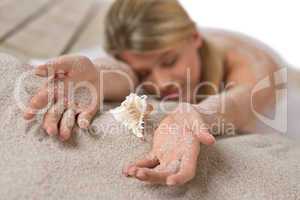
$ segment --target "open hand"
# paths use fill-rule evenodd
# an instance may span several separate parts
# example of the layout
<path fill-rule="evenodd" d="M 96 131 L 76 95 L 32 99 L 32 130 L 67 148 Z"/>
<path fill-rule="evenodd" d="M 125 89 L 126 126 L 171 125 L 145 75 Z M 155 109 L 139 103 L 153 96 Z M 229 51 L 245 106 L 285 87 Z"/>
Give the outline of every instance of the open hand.
<path fill-rule="evenodd" d="M 46 113 L 44 114 L 43 127 L 49 135 L 58 135 L 61 140 L 64 141 L 70 138 L 73 128 L 75 125 L 76 119 L 80 128 L 87 128 L 91 122 L 99 107 L 99 96 L 98 75 L 97 70 L 93 63 L 88 58 L 80 56 L 62 56 L 45 64 L 38 66 L 35 71 L 36 75 L 43 77 L 48 77 L 48 81 L 31 99 L 24 113 L 24 118 L 27 120 L 34 118 L 38 111 L 50 106 Z M 88 102 L 84 105 L 74 100 L 71 94 L 73 89 L 82 86 L 88 86 L 92 102 Z"/>
<path fill-rule="evenodd" d="M 175 111 L 162 120 L 154 134 L 152 150 L 142 159 L 136 161 L 135 163 L 125 167 L 123 172 L 126 176 L 135 178 L 142 181 L 157 184 L 166 184 L 170 186 L 181 185 L 191 180 L 195 176 L 197 165 L 197 161 L 200 150 L 200 143 L 209 145 L 215 142 L 214 138 L 205 127 L 200 115 L 191 104 L 185 103 L 181 103 Z"/>

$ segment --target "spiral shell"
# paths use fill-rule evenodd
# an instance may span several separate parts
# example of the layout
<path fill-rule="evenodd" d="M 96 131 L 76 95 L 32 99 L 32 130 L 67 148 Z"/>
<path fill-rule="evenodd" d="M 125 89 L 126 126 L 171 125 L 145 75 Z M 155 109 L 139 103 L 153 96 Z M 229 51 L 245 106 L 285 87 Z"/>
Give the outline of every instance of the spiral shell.
<path fill-rule="evenodd" d="M 110 112 L 118 122 L 120 122 L 126 127 L 136 136 L 140 138 L 144 138 L 144 132 L 145 116 L 151 112 L 152 111 L 152 107 L 149 103 L 148 105 L 146 100 L 147 96 L 145 95 L 139 96 L 133 93 L 130 94 L 130 95 L 126 97 L 125 101 L 122 102 L 120 106 L 114 109 L 110 110 Z"/>

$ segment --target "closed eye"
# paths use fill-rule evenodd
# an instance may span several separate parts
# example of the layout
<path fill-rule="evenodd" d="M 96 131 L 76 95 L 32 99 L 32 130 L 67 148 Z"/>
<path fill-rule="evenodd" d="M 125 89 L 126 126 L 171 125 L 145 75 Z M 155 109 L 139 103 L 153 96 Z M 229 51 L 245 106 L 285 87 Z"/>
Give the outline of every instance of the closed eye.
<path fill-rule="evenodd" d="M 161 66 L 164 68 L 169 68 L 173 67 L 176 63 L 178 59 L 178 56 L 174 56 L 176 57 L 173 57 L 169 59 L 167 59 L 161 63 Z"/>

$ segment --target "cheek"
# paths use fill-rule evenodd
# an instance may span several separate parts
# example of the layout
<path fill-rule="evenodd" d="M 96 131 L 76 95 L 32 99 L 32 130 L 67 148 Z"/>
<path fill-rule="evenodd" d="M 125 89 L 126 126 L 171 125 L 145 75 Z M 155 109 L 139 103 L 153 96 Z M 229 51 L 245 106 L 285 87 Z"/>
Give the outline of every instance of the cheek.
<path fill-rule="evenodd" d="M 191 79 L 191 83 L 193 84 L 197 83 L 200 79 L 200 67 L 201 69 L 200 63 L 198 59 L 198 55 L 197 54 L 193 54 L 191 53 L 182 58 L 181 61 L 177 63 L 176 70 L 177 77 L 185 81 L 183 82 L 187 82 L 187 75 L 189 72 L 189 76 Z"/>

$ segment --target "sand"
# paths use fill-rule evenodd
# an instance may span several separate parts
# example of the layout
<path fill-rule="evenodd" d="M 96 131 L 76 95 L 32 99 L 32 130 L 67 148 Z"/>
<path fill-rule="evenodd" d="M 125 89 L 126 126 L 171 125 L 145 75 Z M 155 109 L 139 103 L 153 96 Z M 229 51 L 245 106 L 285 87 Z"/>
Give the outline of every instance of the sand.
<path fill-rule="evenodd" d="M 149 150 L 151 145 L 151 133 L 165 113 L 159 111 L 151 116 L 152 127 L 146 129 L 146 141 L 141 141 L 116 122 L 108 110 L 118 104 L 106 104 L 103 113 L 98 113 L 89 131 L 76 130 L 76 133 L 68 143 L 62 143 L 54 137 L 48 137 L 40 127 L 40 118 L 27 123 L 22 119 L 20 110 L 16 105 L 13 93 L 16 77 L 28 69 L 12 58 L 0 54 L 0 111 L 0 153 L 1 157 L 0 168 L 0 199 L 108 199 L 112 200 L 127 199 L 145 200 L 156 199 L 166 199 L 215 200 L 219 199 L 226 200 L 265 200 L 273 199 L 280 200 L 300 200 L 300 148 L 296 140 L 277 133 L 264 134 L 260 133 L 218 138 L 217 144 L 209 147 L 202 145 L 198 165 L 198 170 L 195 180 L 181 187 L 154 186 L 124 177 L 122 173 L 122 167 Z M 33 78 L 26 81 L 26 90 L 33 93 L 44 80 Z M 22 99 L 27 100 L 29 95 L 22 94 Z M 175 107 L 175 103 L 170 103 L 166 106 Z M 159 102 L 153 101 L 154 107 Z"/>

